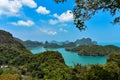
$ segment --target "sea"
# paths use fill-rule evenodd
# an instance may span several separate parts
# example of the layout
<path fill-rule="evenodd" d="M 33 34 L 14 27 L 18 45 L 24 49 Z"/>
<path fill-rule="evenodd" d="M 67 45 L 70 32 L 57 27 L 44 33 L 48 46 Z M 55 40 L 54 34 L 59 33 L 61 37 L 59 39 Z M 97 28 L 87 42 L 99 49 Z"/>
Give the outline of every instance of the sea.
<path fill-rule="evenodd" d="M 66 64 L 66 65 L 71 66 L 73 66 L 77 64 L 85 65 L 96 64 L 105 64 L 107 60 L 107 56 L 81 56 L 74 52 L 67 51 L 63 48 L 59 48 L 53 49 L 54 48 L 51 49 L 40 47 L 36 48 L 31 48 L 30 51 L 34 54 L 42 53 L 42 52 L 50 50 L 49 51 L 53 50 L 51 51 L 59 51 L 62 55 Z"/>

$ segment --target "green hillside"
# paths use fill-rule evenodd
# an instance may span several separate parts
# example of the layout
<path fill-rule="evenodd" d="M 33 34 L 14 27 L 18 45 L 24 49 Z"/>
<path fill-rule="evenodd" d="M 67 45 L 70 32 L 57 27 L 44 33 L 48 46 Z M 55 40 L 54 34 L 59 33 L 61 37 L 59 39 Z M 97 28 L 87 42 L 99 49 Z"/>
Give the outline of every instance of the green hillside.
<path fill-rule="evenodd" d="M 20 43 L 14 39 L 10 33 L 6 32 L 1 30 L 0 33 L 0 80 L 120 80 L 120 54 L 116 53 L 111 53 L 108 57 L 107 63 L 103 65 L 90 65 L 82 66 L 79 64 L 75 65 L 74 67 L 70 67 L 66 65 L 62 56 L 59 52 L 55 51 L 47 51 L 42 53 L 36 54 L 31 54 L 29 50 L 28 50 Z M 113 46 L 106 46 L 105 45 L 106 49 L 111 49 L 111 51 L 118 50 L 118 48 Z M 3 69 L 2 67 L 3 65 Z M 8 67 L 5 67 L 6 66 Z"/>

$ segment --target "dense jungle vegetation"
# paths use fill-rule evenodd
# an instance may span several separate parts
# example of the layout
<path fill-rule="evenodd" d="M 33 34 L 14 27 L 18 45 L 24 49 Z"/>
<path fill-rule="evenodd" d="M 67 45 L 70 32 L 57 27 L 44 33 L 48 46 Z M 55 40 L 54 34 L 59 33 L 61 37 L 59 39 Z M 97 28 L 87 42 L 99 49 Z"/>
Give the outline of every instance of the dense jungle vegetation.
<path fill-rule="evenodd" d="M 97 64 L 99 65 L 90 65 L 82 66 L 79 64 L 75 65 L 74 67 L 70 67 L 66 65 L 62 56 L 59 52 L 55 51 L 48 51 L 41 53 L 37 54 L 33 54 L 22 45 L 22 44 L 15 40 L 14 39 L 10 33 L 4 31 L 0 31 L 0 65 L 2 66 L 6 65 L 9 67 L 4 68 L 0 68 L 0 80 L 120 80 L 120 54 L 119 54 L 116 52 L 109 54 L 107 61 L 107 63 L 103 65 Z M 116 50 L 118 49 L 116 48 L 115 48 Z"/>

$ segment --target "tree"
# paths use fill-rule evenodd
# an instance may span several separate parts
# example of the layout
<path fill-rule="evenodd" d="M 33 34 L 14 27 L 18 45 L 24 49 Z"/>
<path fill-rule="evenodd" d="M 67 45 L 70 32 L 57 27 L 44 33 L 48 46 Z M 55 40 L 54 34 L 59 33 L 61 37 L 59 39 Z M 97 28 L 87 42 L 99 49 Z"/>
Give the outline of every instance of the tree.
<path fill-rule="evenodd" d="M 112 23 L 115 24 L 120 23 L 120 14 L 118 14 L 116 13 L 119 11 L 120 11 L 120 7 L 119 3 L 120 5 L 120 0 L 75 0 L 76 5 L 75 5 L 73 10 L 74 18 L 74 23 L 79 30 L 85 30 L 86 28 L 85 21 L 90 20 L 92 17 L 93 16 L 100 10 L 102 10 L 104 12 L 108 12 L 113 16 L 114 16 L 117 14 L 117 18 L 116 16 L 114 20 Z M 62 1 L 63 2 L 67 0 L 53 0 L 56 1 L 58 3 Z"/>
<path fill-rule="evenodd" d="M 105 64 L 103 68 L 107 71 L 108 74 L 109 72 L 109 80 L 120 80 L 120 69 L 118 65 L 114 62 L 107 62 L 109 63 Z"/>
<path fill-rule="evenodd" d="M 120 54 L 116 53 L 113 53 L 109 55 L 107 61 L 108 62 L 116 62 L 120 68 Z"/>
<path fill-rule="evenodd" d="M 92 65 L 91 67 L 87 72 L 84 80 L 113 80 L 111 79 L 110 79 L 109 74 L 110 76 L 109 71 L 108 73 L 105 69 L 104 70 L 102 66 L 98 65 Z"/>
<path fill-rule="evenodd" d="M 0 69 L 0 75 L 4 72 L 2 71 L 4 70 Z"/>

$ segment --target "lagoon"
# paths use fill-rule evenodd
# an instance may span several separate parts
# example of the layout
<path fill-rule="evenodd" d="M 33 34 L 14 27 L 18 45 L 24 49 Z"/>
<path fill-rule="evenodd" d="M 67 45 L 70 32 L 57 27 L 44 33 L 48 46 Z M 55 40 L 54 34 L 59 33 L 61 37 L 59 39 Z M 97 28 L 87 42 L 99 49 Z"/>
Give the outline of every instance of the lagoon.
<path fill-rule="evenodd" d="M 62 55 L 65 61 L 66 65 L 70 66 L 74 66 L 74 64 L 88 65 L 89 64 L 105 64 L 107 59 L 107 57 L 103 56 L 105 57 L 97 56 L 81 56 L 74 52 L 71 52 L 67 51 L 63 48 L 51 49 L 43 48 L 39 47 L 41 48 L 34 48 L 30 49 L 33 54 L 35 54 L 43 52 L 48 50 L 59 51 Z"/>

